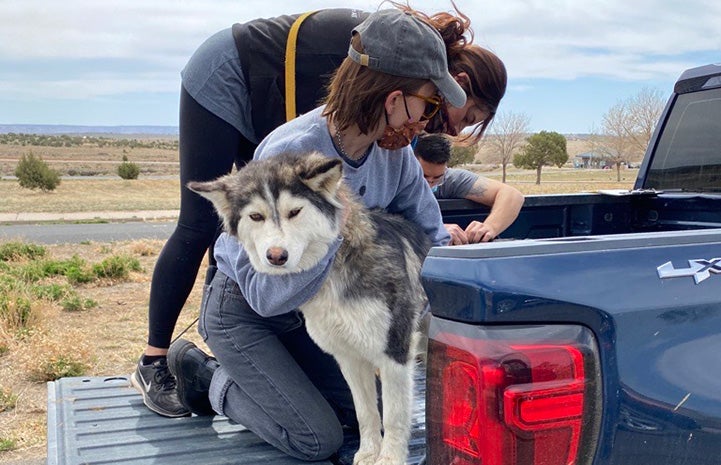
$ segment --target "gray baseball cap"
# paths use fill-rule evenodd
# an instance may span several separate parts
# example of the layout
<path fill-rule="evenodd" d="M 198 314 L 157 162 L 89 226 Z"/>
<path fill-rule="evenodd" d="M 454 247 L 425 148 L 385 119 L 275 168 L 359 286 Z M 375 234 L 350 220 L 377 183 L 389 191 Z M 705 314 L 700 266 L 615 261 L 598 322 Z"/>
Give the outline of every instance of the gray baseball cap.
<path fill-rule="evenodd" d="M 412 14 L 403 12 L 397 9 L 384 9 L 373 13 L 353 30 L 353 34 L 359 34 L 365 53 L 360 53 L 350 46 L 348 54 L 356 63 L 390 75 L 431 80 L 434 83 L 443 97 L 454 107 L 463 107 L 466 102 L 466 94 L 462 88 L 448 71 L 446 46 L 438 31 Z"/>

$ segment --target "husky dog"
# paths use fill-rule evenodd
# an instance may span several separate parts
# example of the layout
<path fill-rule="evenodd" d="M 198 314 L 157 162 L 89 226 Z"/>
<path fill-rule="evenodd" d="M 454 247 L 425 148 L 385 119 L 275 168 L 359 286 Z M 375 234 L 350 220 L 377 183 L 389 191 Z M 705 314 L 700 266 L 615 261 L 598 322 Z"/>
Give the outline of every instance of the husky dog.
<path fill-rule="evenodd" d="M 205 183 L 190 182 L 189 188 L 212 201 L 224 223 L 225 230 L 243 244 L 256 271 L 261 273 L 284 274 L 309 269 L 327 254 L 330 245 L 341 234 L 343 241 L 335 256 L 331 269 L 317 294 L 300 308 L 304 315 L 308 333 L 318 346 L 335 357 L 352 393 L 360 429 L 360 446 L 353 463 L 359 465 L 399 465 L 405 463 L 410 433 L 415 346 L 418 341 L 418 319 L 426 300 L 419 278 L 421 266 L 431 242 L 418 226 L 400 217 L 377 210 L 370 211 L 355 199 L 342 181 L 342 161 L 318 153 L 302 154 L 284 154 L 264 160 L 251 162 L 236 173 Z M 380 372 L 382 385 L 383 425 L 377 407 L 376 370 Z"/>

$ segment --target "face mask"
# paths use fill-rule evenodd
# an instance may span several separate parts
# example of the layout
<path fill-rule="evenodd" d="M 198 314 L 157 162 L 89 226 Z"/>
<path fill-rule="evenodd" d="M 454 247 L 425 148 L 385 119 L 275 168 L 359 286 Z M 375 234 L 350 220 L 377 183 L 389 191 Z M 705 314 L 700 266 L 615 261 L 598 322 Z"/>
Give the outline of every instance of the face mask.
<path fill-rule="evenodd" d="M 439 185 L 435 185 L 431 187 L 431 190 L 435 195 L 438 191 L 440 186 Z"/>
<path fill-rule="evenodd" d="M 384 131 L 384 135 L 376 143 L 382 148 L 390 150 L 397 150 L 410 144 L 412 139 L 424 129 L 426 121 L 422 122 L 415 122 L 413 123 L 407 122 L 399 129 L 394 128 L 387 124 Z"/>
<path fill-rule="evenodd" d="M 405 122 L 401 128 L 397 129 L 390 126 L 387 112 L 385 112 L 386 125 L 383 136 L 376 142 L 380 147 L 389 150 L 396 150 L 409 145 L 414 137 L 422 132 L 428 121 L 410 122 Z M 411 118 L 404 95 L 403 100 L 408 120 L 412 119 Z"/>

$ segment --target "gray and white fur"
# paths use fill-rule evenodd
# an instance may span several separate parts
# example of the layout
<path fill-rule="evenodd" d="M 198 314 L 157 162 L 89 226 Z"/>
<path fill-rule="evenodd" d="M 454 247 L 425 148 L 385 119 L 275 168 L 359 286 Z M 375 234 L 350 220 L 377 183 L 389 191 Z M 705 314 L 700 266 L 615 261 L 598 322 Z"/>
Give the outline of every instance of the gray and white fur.
<path fill-rule="evenodd" d="M 330 244 L 340 235 L 343 241 L 334 258 L 331 269 L 317 294 L 299 308 L 305 316 L 308 333 L 321 348 L 335 357 L 351 390 L 360 427 L 360 447 L 352 462 L 357 465 L 401 465 L 405 463 L 410 433 L 415 349 L 418 342 L 418 318 L 425 304 L 425 295 L 419 279 L 421 265 L 430 247 L 430 240 L 417 225 L 401 217 L 378 210 L 369 210 L 350 193 L 342 181 L 342 161 L 317 153 L 304 154 L 283 154 L 263 160 L 253 161 L 237 172 L 209 182 L 188 184 L 189 188 L 212 201 L 224 223 L 225 230 L 244 246 L 256 271 L 261 273 L 284 274 L 310 269 L 327 254 Z M 377 407 L 376 388 L 376 370 L 380 373 L 382 389 L 383 424 Z"/>

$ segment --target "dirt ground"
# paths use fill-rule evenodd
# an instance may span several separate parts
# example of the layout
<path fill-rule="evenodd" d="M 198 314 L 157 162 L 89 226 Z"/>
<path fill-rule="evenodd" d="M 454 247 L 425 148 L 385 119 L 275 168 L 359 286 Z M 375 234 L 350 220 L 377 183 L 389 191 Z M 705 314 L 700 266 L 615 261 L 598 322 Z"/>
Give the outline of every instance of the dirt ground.
<path fill-rule="evenodd" d="M 98 305 L 88 310 L 68 312 L 55 305 L 35 302 L 32 313 L 36 315 L 34 328 L 21 338 L 0 333 L 0 345 L 7 348 L 0 355 L 0 388 L 8 390 L 17 397 L 14 407 L 0 413 L 0 442 L 9 440 L 14 443 L 14 450 L 0 452 L 0 463 L 16 463 L 41 459 L 46 456 L 46 383 L 33 380 L 32 369 L 48 354 L 65 355 L 87 363 L 86 376 L 101 376 L 131 373 L 144 348 L 147 335 L 147 313 L 150 282 L 155 261 L 164 241 L 153 240 L 101 244 L 97 243 L 46 246 L 49 256 L 55 259 L 62 259 L 77 255 L 91 263 L 97 263 L 108 256 L 126 253 L 137 258 L 142 266 L 142 272 L 132 272 L 128 281 L 105 281 L 76 287 L 76 291 L 83 297 L 95 300 Z M 176 326 L 176 334 L 191 324 L 198 314 L 203 276 L 202 271 Z M 195 325 L 183 336 L 203 346 Z"/>

